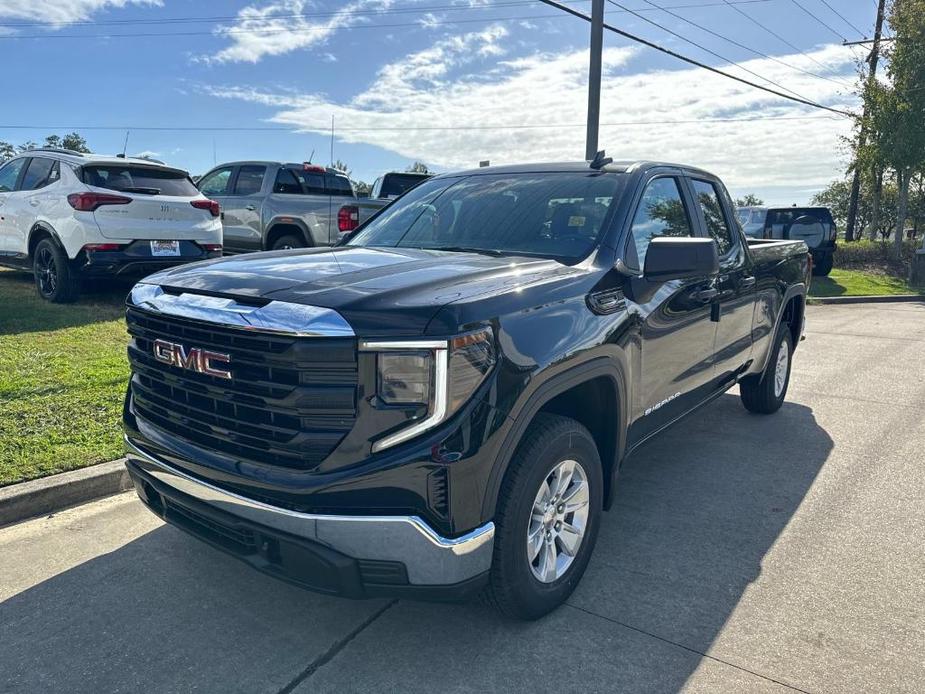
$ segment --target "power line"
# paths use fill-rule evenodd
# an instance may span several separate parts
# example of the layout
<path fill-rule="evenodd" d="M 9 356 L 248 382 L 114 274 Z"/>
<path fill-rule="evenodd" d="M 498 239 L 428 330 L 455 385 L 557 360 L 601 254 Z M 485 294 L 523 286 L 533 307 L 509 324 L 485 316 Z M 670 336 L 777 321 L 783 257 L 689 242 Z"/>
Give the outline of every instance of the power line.
<path fill-rule="evenodd" d="M 633 11 L 630 11 L 634 16 L 700 49 L 723 61 L 775 86 L 788 92 L 804 101 L 808 101 L 807 97 L 800 94 L 775 81 L 739 64 L 724 56 L 668 28 Z M 614 0 L 606 0 L 611 4 L 622 9 L 626 10 L 627 8 Z"/>
<path fill-rule="evenodd" d="M 851 117 L 856 119 L 856 114 L 817 103 L 809 100 L 788 95 L 770 88 L 731 74 L 666 48 L 646 39 L 618 28 L 605 22 L 604 27 L 612 32 L 688 63 L 733 80 L 775 95 L 782 98 L 816 108 Z M 539 0 L 539 1 L 586 21 L 591 21 L 588 16 L 562 4 L 556 0 Z"/>
<path fill-rule="evenodd" d="M 822 3 L 827 7 L 844 22 L 860 35 L 865 38 L 867 38 L 867 33 L 859 29 L 826 0 L 821 0 Z"/>
<path fill-rule="evenodd" d="M 404 7 L 394 7 L 379 9 L 339 11 L 325 11 L 298 13 L 276 14 L 254 19 L 267 21 L 286 19 L 321 19 L 335 17 L 360 17 L 410 13 L 415 14 L 436 11 L 466 11 L 535 5 L 538 0 L 500 0 L 489 4 L 479 5 L 448 5 Z M 52 26 L 56 28 L 87 26 L 121 26 L 228 22 L 241 20 L 240 15 L 213 15 L 209 16 L 176 17 L 141 19 L 77 20 L 57 23 L 43 22 L 0 22 L 0 27 L 13 28 L 45 27 Z M 670 9 L 680 9 L 721 6 L 722 0 L 700 3 L 689 3 L 674 5 Z M 775 0 L 731 0 L 736 4 L 746 5 L 767 3 Z M 588 0 L 565 0 L 565 4 L 584 2 Z M 642 8 L 638 11 L 652 11 L 647 8 Z"/>
<path fill-rule="evenodd" d="M 61 131 L 106 131 L 173 132 L 258 132 L 301 133 L 307 131 L 329 131 L 330 123 L 289 127 L 267 126 L 153 126 L 121 125 L 105 126 L 0 124 L 0 130 L 31 130 L 48 132 Z M 338 132 L 433 131 L 502 130 L 569 128 L 583 128 L 587 123 L 545 123 L 539 124 L 485 125 L 417 126 L 338 127 Z M 707 123 L 738 123 L 780 121 L 802 121 L 839 120 L 832 116 L 754 116 L 750 117 L 710 118 L 659 120 L 618 121 L 601 123 L 602 127 L 673 125 Z"/>
<path fill-rule="evenodd" d="M 809 10 L 797 0 L 792 0 L 790 1 L 818 23 L 827 29 L 837 37 L 845 41 L 847 40 L 845 36 L 838 32 L 816 15 Z"/>
<path fill-rule="evenodd" d="M 728 6 L 766 32 L 770 34 L 788 46 L 824 69 L 828 69 L 828 67 L 808 54 L 785 38 L 768 27 L 738 7 L 736 3 L 731 0 L 724 0 L 724 4 Z"/>
<path fill-rule="evenodd" d="M 804 69 L 781 60 L 773 56 L 764 53 L 730 38 L 716 32 L 675 12 L 670 11 L 669 7 L 662 7 L 649 0 L 643 0 L 650 5 L 660 10 L 718 38 L 766 59 L 770 60 L 786 67 L 820 79 L 826 80 L 844 87 L 848 86 L 852 86 L 839 80 L 815 73 Z"/>

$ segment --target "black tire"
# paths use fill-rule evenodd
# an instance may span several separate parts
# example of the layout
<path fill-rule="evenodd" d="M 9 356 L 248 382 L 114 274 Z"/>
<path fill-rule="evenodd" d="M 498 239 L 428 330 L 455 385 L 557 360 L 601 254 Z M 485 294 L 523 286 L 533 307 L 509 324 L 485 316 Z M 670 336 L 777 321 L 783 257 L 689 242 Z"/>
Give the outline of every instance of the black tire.
<path fill-rule="evenodd" d="M 763 373 L 745 378 L 740 383 L 740 396 L 743 404 L 748 411 L 760 414 L 771 414 L 779 410 L 785 400 L 788 387 L 792 361 L 793 349 L 792 337 L 788 325 L 783 324 L 778 332 L 770 357 Z M 776 376 L 779 357 L 783 348 L 786 347 L 786 369 L 782 388 L 778 389 Z"/>
<path fill-rule="evenodd" d="M 812 274 L 815 276 L 828 276 L 833 268 L 833 254 L 824 254 L 814 258 Z"/>
<path fill-rule="evenodd" d="M 279 250 L 305 248 L 306 244 L 303 238 L 295 234 L 284 234 L 274 240 L 271 250 Z"/>
<path fill-rule="evenodd" d="M 507 616 L 518 619 L 533 620 L 545 615 L 563 603 L 569 597 L 584 573 L 596 542 L 602 506 L 602 466 L 595 442 L 586 428 L 576 421 L 563 416 L 541 413 L 532 422 L 518 448 L 502 483 L 496 511 L 493 561 L 488 584 L 483 595 L 485 601 Z M 549 582 L 543 582 L 535 575 L 527 547 L 527 536 L 533 514 L 534 502 L 543 484 L 561 462 L 573 460 L 582 468 L 588 487 L 588 513 L 582 538 L 574 555 L 558 550 L 571 562 L 559 577 Z M 565 523 L 575 522 L 575 513 L 565 515 Z"/>
<path fill-rule="evenodd" d="M 37 290 L 40 296 L 44 299 L 54 303 L 67 303 L 75 301 L 78 297 L 80 292 L 80 281 L 73 272 L 66 254 L 54 240 L 47 238 L 39 242 L 33 255 L 33 271 Z"/>

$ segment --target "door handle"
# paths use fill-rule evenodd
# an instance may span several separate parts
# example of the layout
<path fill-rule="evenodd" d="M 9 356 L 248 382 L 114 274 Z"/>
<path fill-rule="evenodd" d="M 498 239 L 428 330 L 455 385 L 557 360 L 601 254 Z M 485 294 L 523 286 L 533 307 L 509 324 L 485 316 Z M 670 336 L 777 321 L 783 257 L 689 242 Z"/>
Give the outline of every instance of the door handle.
<path fill-rule="evenodd" d="M 256 206 L 254 205 L 246 205 L 244 209 L 248 211 L 254 211 L 256 210 Z"/>
<path fill-rule="evenodd" d="M 30 205 L 34 207 L 35 207 L 39 205 L 39 201 L 35 199 L 30 199 Z"/>
<path fill-rule="evenodd" d="M 756 285 L 756 278 L 753 276 L 742 277 L 739 284 L 739 288 L 744 290 L 746 289 L 750 289 Z"/>
<path fill-rule="evenodd" d="M 713 300 L 719 294 L 719 290 L 714 287 L 707 288 L 697 291 L 691 293 L 691 299 L 698 302 L 707 303 Z"/>

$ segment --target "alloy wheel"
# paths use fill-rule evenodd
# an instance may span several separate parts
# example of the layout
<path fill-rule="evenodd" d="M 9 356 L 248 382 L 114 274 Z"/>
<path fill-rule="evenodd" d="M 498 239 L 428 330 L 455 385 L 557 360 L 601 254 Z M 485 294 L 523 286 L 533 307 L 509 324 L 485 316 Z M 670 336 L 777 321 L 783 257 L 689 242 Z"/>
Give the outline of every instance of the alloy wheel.
<path fill-rule="evenodd" d="M 589 485 L 587 475 L 581 465 L 576 460 L 565 460 L 558 463 L 543 480 L 535 497 L 527 530 L 527 555 L 533 576 L 543 583 L 554 582 L 566 573 L 577 555 L 585 535 L 590 509 Z"/>
<path fill-rule="evenodd" d="M 58 273 L 54 257 L 50 249 L 46 248 L 41 248 L 36 259 L 35 269 L 40 291 L 45 296 L 53 295 L 58 285 Z"/>

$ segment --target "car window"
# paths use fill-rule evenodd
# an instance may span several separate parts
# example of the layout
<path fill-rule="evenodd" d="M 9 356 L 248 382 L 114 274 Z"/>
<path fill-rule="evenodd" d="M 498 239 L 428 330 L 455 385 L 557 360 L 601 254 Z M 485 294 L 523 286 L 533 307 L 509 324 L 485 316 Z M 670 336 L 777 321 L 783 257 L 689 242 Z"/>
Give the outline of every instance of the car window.
<path fill-rule="evenodd" d="M 277 173 L 273 188 L 273 192 L 279 194 L 302 194 L 302 188 L 300 182 L 291 170 L 284 168 L 280 168 Z"/>
<path fill-rule="evenodd" d="M 326 173 L 324 177 L 327 193 L 333 196 L 347 196 L 354 197 L 353 189 L 348 178 L 344 176 L 328 173 Z"/>
<path fill-rule="evenodd" d="M 117 191 L 143 194 L 173 196 L 196 196 L 198 191 L 185 171 L 149 166 L 125 164 L 92 164 L 81 167 L 80 177 L 83 182 L 89 185 Z"/>
<path fill-rule="evenodd" d="M 396 197 L 401 195 L 418 184 L 427 179 L 427 177 L 415 174 L 405 174 L 397 173 L 395 174 L 388 174 L 384 176 L 382 183 L 380 195 L 383 197 Z"/>
<path fill-rule="evenodd" d="M 234 188 L 234 194 L 239 195 L 253 195 L 260 192 L 266 170 L 266 166 L 250 165 L 244 165 L 239 168 L 238 174 Z"/>
<path fill-rule="evenodd" d="M 660 177 L 650 181 L 646 187 L 632 222 L 631 231 L 632 243 L 628 249 L 636 255 L 636 268 L 643 269 L 647 250 L 652 239 L 663 236 L 682 237 L 693 236 L 688 213 L 683 201 L 678 180 L 673 177 Z"/>
<path fill-rule="evenodd" d="M 232 168 L 227 168 L 219 169 L 205 176 L 199 183 L 199 190 L 204 194 L 208 196 L 221 195 L 226 195 L 227 193 L 229 182 L 231 178 Z"/>
<path fill-rule="evenodd" d="M 380 193 L 383 177 L 379 176 L 375 181 L 373 185 L 370 193 L 370 197 L 375 199 L 380 197 Z"/>
<path fill-rule="evenodd" d="M 314 195 L 327 195 L 325 188 L 323 174 L 315 168 L 308 170 L 301 168 L 289 167 L 288 170 L 292 172 L 301 185 L 303 194 Z"/>
<path fill-rule="evenodd" d="M 34 190 L 44 187 L 58 178 L 58 163 L 54 160 L 44 157 L 31 157 L 19 190 Z"/>
<path fill-rule="evenodd" d="M 695 197 L 702 212 L 708 234 L 716 242 L 719 256 L 724 256 L 731 250 L 733 243 L 733 236 L 724 214 L 715 184 L 700 180 L 691 180 Z"/>
<path fill-rule="evenodd" d="M 557 173 L 501 174 L 432 179 L 419 185 L 388 207 L 349 241 L 348 245 L 422 248 L 427 249 L 470 249 L 503 253 L 533 255 L 577 262 L 591 252 L 604 226 L 608 211 L 622 186 L 623 175 L 597 172 Z"/>
<path fill-rule="evenodd" d="M 27 161 L 26 157 L 9 162 L 0 168 L 0 192 L 10 192 L 14 190 L 22 168 Z"/>

